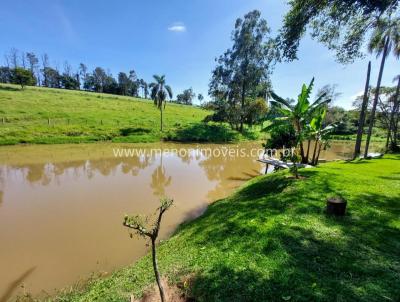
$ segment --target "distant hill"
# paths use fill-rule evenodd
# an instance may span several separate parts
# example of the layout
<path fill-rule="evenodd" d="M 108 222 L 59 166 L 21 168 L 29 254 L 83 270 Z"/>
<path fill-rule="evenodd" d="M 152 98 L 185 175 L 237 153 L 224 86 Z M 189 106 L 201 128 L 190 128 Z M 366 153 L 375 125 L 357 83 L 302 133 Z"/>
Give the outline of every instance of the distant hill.
<path fill-rule="evenodd" d="M 215 133 L 213 127 L 217 127 L 220 132 L 222 127 L 223 136 L 219 140 L 232 140 L 233 134 L 226 139 L 225 135 L 231 133 L 225 126 L 207 125 L 201 122 L 210 112 L 196 107 L 174 104 L 167 104 L 164 114 L 164 132 L 160 132 L 160 113 L 151 100 L 114 95 L 88 92 L 36 87 L 27 87 L 22 91 L 18 85 L 0 84 L 0 145 L 26 143 L 71 143 L 101 141 L 130 142 L 151 142 L 163 139 L 180 140 L 181 135 L 183 140 L 191 140 L 190 134 L 197 133 L 192 140 L 202 141 L 210 139 L 205 134 Z M 188 136 L 187 129 L 191 129 Z"/>

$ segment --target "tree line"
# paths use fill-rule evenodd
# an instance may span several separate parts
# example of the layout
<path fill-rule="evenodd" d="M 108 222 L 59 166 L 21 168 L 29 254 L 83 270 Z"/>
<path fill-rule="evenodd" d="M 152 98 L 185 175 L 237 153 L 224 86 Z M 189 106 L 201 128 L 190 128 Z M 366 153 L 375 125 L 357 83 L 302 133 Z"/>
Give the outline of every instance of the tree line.
<path fill-rule="evenodd" d="M 128 72 L 119 72 L 116 78 L 108 71 L 101 67 L 95 67 L 91 72 L 85 63 L 80 63 L 78 67 L 74 69 L 66 60 L 61 71 L 58 66 L 51 66 L 49 57 L 46 53 L 40 56 L 32 52 L 21 52 L 13 47 L 9 52 L 4 55 L 6 66 L 0 66 L 0 83 L 6 83 L 17 84 L 23 86 L 38 86 L 50 88 L 59 88 L 73 90 L 83 90 L 101 93 L 105 93 L 136 97 L 149 98 L 151 92 L 150 84 L 143 79 L 138 77 L 136 73 L 133 69 Z M 192 105 L 196 95 L 190 87 L 177 96 L 176 103 L 188 105 Z M 200 93 L 197 97 L 200 103 L 204 98 Z"/>

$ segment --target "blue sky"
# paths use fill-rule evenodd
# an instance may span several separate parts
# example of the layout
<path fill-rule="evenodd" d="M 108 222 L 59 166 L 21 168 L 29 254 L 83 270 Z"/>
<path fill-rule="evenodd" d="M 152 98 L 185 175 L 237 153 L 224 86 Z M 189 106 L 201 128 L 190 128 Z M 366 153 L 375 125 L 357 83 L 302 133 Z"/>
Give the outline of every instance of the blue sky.
<path fill-rule="evenodd" d="M 91 67 L 100 66 L 110 70 L 115 77 L 119 71 L 135 70 L 140 78 L 150 81 L 153 74 L 165 74 L 168 82 L 172 87 L 175 95 L 186 88 L 192 87 L 196 93 L 203 93 L 206 97 L 211 71 L 215 65 L 214 59 L 231 46 L 230 35 L 236 19 L 251 10 L 259 9 L 274 33 L 278 30 L 287 7 L 285 1 L 271 0 L 118 0 L 111 1 L 51 0 L 26 1 L 21 0 L 2 0 L 0 12 L 0 26 L 2 30 L 0 49 L 1 55 L 9 51 L 11 47 L 24 51 L 32 51 L 38 54 L 48 53 L 51 63 L 62 69 L 65 59 L 76 68 L 81 61 Z M 302 83 L 310 81 L 315 75 L 317 88 L 327 84 L 338 84 L 337 91 L 343 93 L 335 103 L 349 109 L 355 96 L 363 90 L 368 59 L 372 59 L 372 83 L 376 83 L 379 65 L 374 56 L 369 56 L 350 65 L 344 66 L 335 62 L 333 53 L 307 36 L 301 43 L 298 61 L 276 65 L 272 79 L 274 90 L 280 95 L 286 97 L 296 97 Z M 391 56 L 386 65 L 383 82 L 388 85 L 392 83 L 392 79 L 400 70 L 400 63 Z"/>

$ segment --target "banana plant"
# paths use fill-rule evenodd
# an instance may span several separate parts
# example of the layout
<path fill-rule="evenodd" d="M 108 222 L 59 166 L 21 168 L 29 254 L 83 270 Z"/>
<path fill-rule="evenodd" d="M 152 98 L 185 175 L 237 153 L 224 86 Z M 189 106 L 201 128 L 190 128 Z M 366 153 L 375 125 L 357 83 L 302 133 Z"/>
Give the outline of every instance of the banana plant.
<path fill-rule="evenodd" d="M 309 161 L 304 152 L 303 143 L 307 133 L 307 126 L 317 111 L 326 106 L 331 100 L 326 97 L 326 93 L 321 94 L 314 102 L 310 103 L 310 97 L 314 83 L 314 77 L 308 86 L 304 84 L 295 104 L 293 104 L 272 92 L 271 95 L 273 99 L 271 101 L 275 107 L 276 115 L 272 117 L 270 125 L 263 129 L 265 131 L 269 131 L 284 124 L 290 124 L 294 127 L 296 136 L 296 145 L 300 150 L 301 162 L 306 164 Z"/>

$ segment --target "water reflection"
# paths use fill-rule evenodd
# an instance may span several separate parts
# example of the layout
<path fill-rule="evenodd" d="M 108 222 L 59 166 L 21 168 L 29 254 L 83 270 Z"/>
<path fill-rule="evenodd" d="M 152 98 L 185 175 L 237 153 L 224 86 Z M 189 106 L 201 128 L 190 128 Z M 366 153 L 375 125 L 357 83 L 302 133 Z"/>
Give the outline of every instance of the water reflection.
<path fill-rule="evenodd" d="M 153 190 L 153 194 L 160 197 L 164 197 L 165 195 L 165 188 L 171 184 L 172 178 L 171 176 L 167 176 L 164 165 L 163 164 L 163 151 L 160 156 L 160 163 L 157 167 L 152 174 L 152 180 L 150 184 L 150 186 Z"/>
<path fill-rule="evenodd" d="M 85 277 L 94 271 L 109 271 L 125 265 L 144 254 L 146 250 L 144 243 L 137 240 L 130 240 L 121 225 L 121 219 L 125 213 L 152 213 L 158 205 L 158 198 L 165 195 L 175 198 L 175 205 L 164 219 L 162 237 L 166 237 L 180 222 L 202 213 L 208 202 L 224 197 L 242 182 L 239 178 L 262 168 L 254 159 L 244 158 L 213 157 L 211 153 L 195 152 L 197 145 L 160 144 L 143 146 L 143 150 L 160 149 L 160 153 L 147 153 L 136 156 L 118 158 L 112 153 L 116 145 L 94 145 L 6 147 L 0 149 L 0 237 L 3 247 L 0 251 L 0 296 L 7 290 L 6 285 L 18 280 L 20 273 L 36 266 L 36 271 L 23 280 L 26 291 L 38 294 L 42 290 L 48 291 L 69 285 L 81 277 Z M 167 155 L 162 151 L 181 148 L 187 151 Z M 217 145 L 207 145 L 210 149 L 222 147 Z"/>

